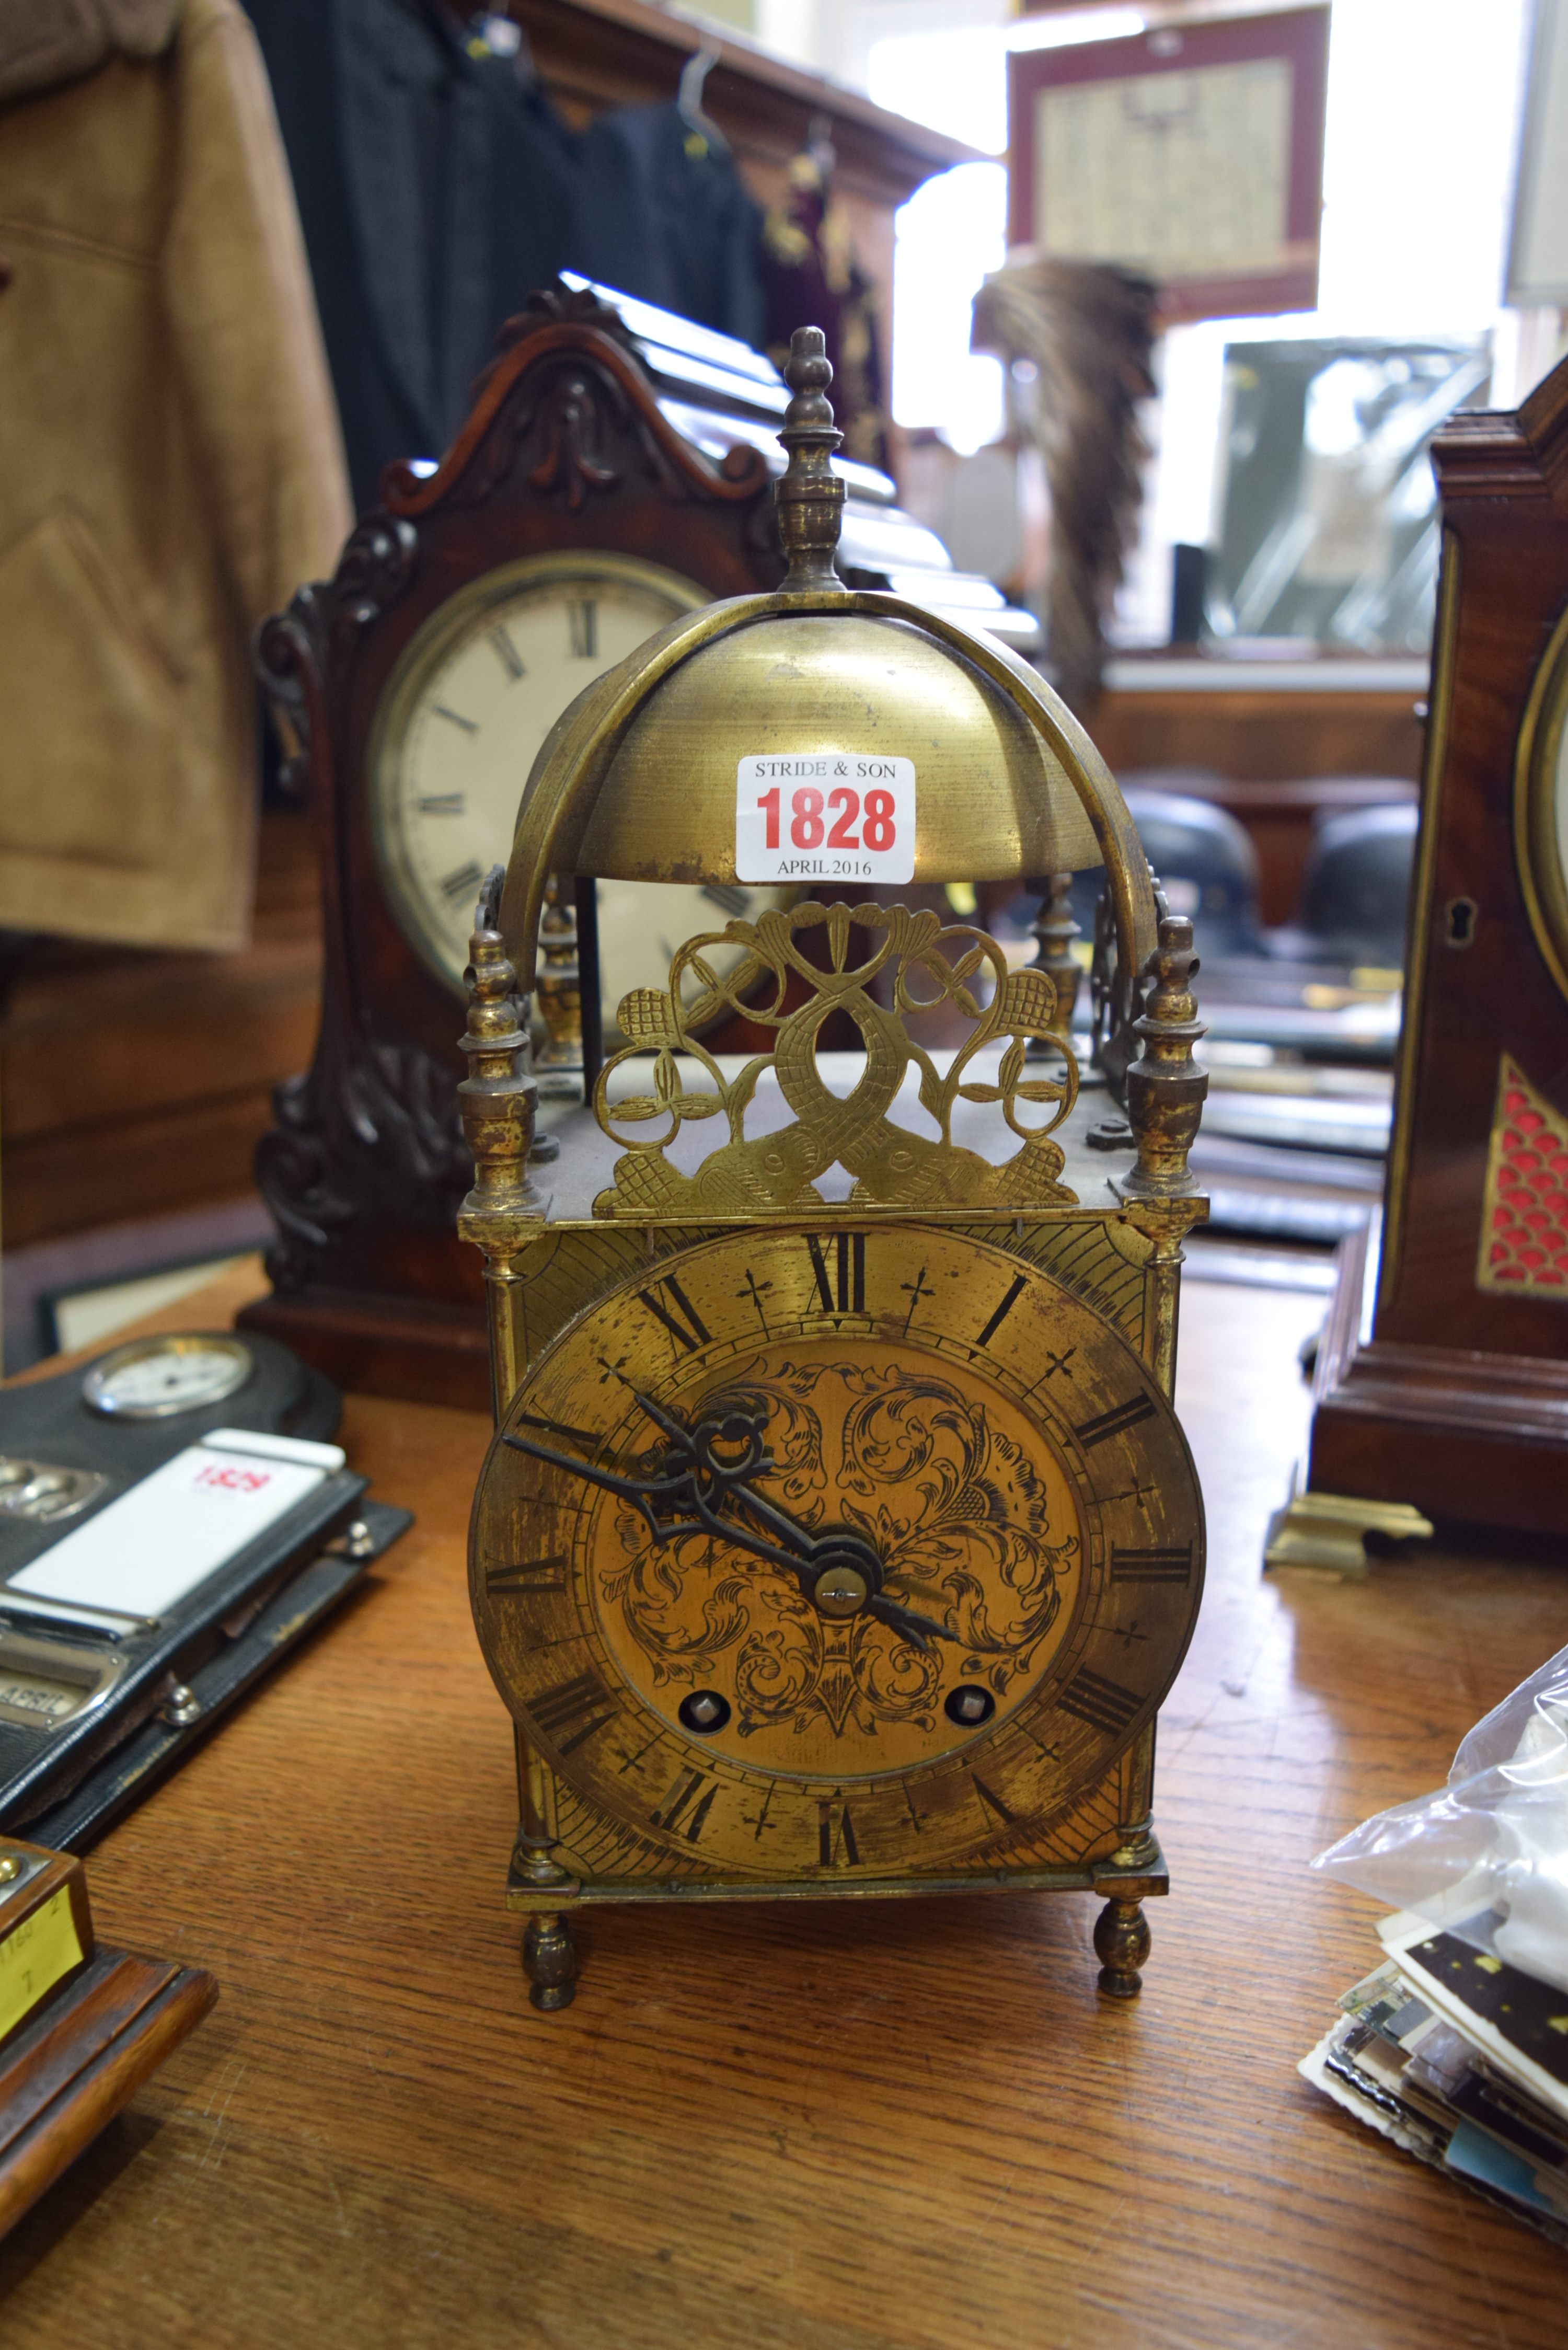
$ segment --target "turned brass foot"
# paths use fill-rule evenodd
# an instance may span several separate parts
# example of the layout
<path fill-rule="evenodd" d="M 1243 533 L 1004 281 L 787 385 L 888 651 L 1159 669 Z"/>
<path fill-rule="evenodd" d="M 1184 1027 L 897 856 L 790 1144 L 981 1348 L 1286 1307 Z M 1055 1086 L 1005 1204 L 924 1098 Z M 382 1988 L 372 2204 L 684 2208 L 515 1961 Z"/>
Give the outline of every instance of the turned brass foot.
<path fill-rule="evenodd" d="M 1095 1949 L 1102 1962 L 1097 1986 L 1102 1993 L 1120 2001 L 1137 1998 L 1141 1987 L 1139 1970 L 1147 1961 L 1151 1945 L 1150 1930 L 1139 1900 L 1112 1898 L 1096 1920 L 1094 1936 Z"/>
<path fill-rule="evenodd" d="M 554 2012 L 568 2006 L 575 1998 L 580 1956 L 578 1941 L 567 1918 L 560 1913 L 545 1913 L 531 1917 L 523 1941 L 523 1962 L 529 1981 L 531 2003 L 540 2011 Z"/>

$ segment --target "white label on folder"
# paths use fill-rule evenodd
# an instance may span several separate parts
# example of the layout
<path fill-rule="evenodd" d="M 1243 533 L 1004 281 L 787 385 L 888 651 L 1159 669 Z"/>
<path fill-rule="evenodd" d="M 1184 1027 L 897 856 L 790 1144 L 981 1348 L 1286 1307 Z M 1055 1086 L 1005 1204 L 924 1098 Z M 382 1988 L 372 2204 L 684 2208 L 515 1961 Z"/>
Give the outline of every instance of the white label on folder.
<path fill-rule="evenodd" d="M 916 829 L 916 768 L 910 759 L 850 752 L 825 752 L 790 754 L 754 754 L 741 759 L 738 768 L 735 869 L 741 882 L 805 883 L 818 890 L 837 882 L 908 883 L 914 879 Z"/>
<path fill-rule="evenodd" d="M 335 1446 L 298 1446 L 317 1457 L 310 1461 L 277 1458 L 264 1437 L 254 1453 L 244 1449 L 244 1432 L 224 1430 L 177 1455 L 70 1534 L 0 1588 L 36 1598 L 159 1619 L 317 1488 L 344 1458 Z"/>

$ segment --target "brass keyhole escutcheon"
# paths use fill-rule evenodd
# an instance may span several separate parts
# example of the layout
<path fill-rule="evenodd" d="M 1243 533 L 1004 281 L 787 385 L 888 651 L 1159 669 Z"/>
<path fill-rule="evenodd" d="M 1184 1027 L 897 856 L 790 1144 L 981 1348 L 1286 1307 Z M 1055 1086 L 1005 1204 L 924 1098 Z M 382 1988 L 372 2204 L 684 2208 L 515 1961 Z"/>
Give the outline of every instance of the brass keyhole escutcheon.
<path fill-rule="evenodd" d="M 869 1596 L 869 1586 L 867 1577 L 857 1568 L 846 1562 L 829 1565 L 818 1576 L 813 1587 L 812 1597 L 820 1613 L 832 1619 L 848 1618 L 860 1612 Z"/>

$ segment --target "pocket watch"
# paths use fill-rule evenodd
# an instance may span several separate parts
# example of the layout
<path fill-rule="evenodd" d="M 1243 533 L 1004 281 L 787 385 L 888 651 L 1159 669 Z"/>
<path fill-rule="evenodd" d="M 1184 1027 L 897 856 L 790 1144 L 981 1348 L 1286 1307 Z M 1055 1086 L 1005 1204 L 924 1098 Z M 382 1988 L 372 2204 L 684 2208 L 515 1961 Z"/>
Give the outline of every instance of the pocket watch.
<path fill-rule="evenodd" d="M 1150 1943 L 1141 1903 L 1168 1881 L 1151 1818 L 1155 1716 L 1189 1638 L 1203 1580 L 1202 1500 L 1170 1399 L 1181 1236 L 1206 1210 L 1186 1164 L 1201 1107 L 1189 923 L 1161 917 L 1125 805 L 1088 740 L 1040 678 L 992 639 L 889 595 L 846 588 L 832 567 L 840 498 L 821 336 L 795 336 L 777 514 L 791 568 L 782 588 L 678 619 L 572 704 L 535 761 L 507 871 L 487 879 L 472 938 L 463 1118 L 478 1170 L 459 1227 L 485 1257 L 496 1423 L 472 1522 L 471 1595 L 480 1645 L 515 1726 L 521 1817 L 507 1884 L 535 2005 L 559 2008 L 574 1995 L 576 1909 L 597 1901 L 762 1899 L 1023 1887 L 1099 1892 L 1100 1988 L 1130 1998 Z M 627 1045 L 563 1125 L 546 1194 L 528 1170 L 535 1096 L 522 1032 L 547 874 L 564 869 L 631 884 L 808 881 L 818 894 L 718 920 L 675 949 L 665 984 L 630 987 L 618 1012 Z M 1081 1137 L 1093 1119 L 1050 973 L 1013 969 L 983 931 L 824 885 L 1061 872 L 1103 860 L 1135 1033 L 1116 1036 L 1138 1162 L 1112 1184 Z M 740 1007 L 772 1045 L 743 1062 L 708 1050 L 705 1024 Z M 830 1017 L 865 1047 L 830 1072 L 818 1043 Z"/>
<path fill-rule="evenodd" d="M 96 1413 L 126 1420 L 162 1419 L 230 1399 L 250 1381 L 256 1365 L 254 1352 L 243 1340 L 221 1334 L 179 1334 L 127 1342 L 98 1360 L 82 1381 L 83 1401 Z"/>

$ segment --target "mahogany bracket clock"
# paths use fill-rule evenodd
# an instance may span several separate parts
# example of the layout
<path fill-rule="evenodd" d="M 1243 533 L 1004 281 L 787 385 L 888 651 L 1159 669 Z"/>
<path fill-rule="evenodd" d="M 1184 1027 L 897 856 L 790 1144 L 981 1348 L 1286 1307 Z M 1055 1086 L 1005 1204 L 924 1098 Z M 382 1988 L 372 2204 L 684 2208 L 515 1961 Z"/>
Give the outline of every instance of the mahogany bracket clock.
<path fill-rule="evenodd" d="M 538 743 L 580 688 L 669 622 L 718 597 L 773 588 L 783 575 L 770 491 L 786 391 L 770 360 L 640 303 L 608 304 L 581 284 L 541 295 L 507 328 L 462 430 L 441 463 L 392 466 L 329 583 L 305 588 L 259 635 L 258 664 L 295 752 L 290 775 L 315 808 L 323 883 L 326 953 L 322 1023 L 313 1068 L 281 1089 L 256 1173 L 279 1230 L 268 1260 L 274 1292 L 244 1316 L 349 1386 L 482 1406 L 490 1396 L 481 1278 L 453 1224 L 471 1171 L 457 1110 L 464 964 L 475 897 L 485 870 L 509 849 L 521 792 Z M 934 600 L 963 602 L 993 628 L 1033 630 L 984 583 L 955 576 L 939 542 L 897 508 L 893 483 L 865 466 L 839 465 L 849 493 L 843 558 L 850 578 L 878 587 L 915 579 Z M 622 897 L 602 906 L 597 930 L 612 998 L 658 972 L 659 941 L 681 939 L 702 917 L 701 887 L 675 875 L 628 909 Z M 579 942 L 558 938 L 545 1013 L 574 1012 L 596 938 L 590 883 Z M 788 892 L 732 885 L 723 910 L 758 913 Z M 584 1025 L 591 1066 L 598 1028 L 591 1005 Z"/>
<path fill-rule="evenodd" d="M 537 2006 L 565 2006 L 577 1973 L 572 1918 L 584 1904 L 1039 1888 L 1097 1893 L 1101 1990 L 1131 1998 L 1150 1943 L 1141 1904 L 1168 1883 L 1152 1822 L 1155 1713 L 1183 1657 L 1202 1586 L 1203 1516 L 1192 1462 L 1171 1406 L 1182 1237 L 1207 1207 L 1187 1168 L 1202 1100 L 1189 923 L 1162 918 L 1126 806 L 1085 734 L 1037 675 L 990 637 L 891 594 L 847 588 L 833 566 L 843 496 L 820 334 L 795 335 L 777 514 L 790 567 L 781 588 L 681 615 L 572 703 L 534 764 L 508 868 L 488 882 L 473 937 L 463 1117 L 478 1170 L 461 1225 L 484 1263 L 497 1426 L 472 1519 L 471 1595 L 482 1648 L 515 1724 L 521 1818 L 507 1885 Z M 807 879 L 812 897 L 708 925 L 618 1007 L 627 1048 L 607 1063 L 546 1167 L 531 1161 L 536 1096 L 519 1007 L 533 988 L 549 875 L 565 871 L 656 888 L 675 875 L 716 888 Z M 851 906 L 833 885 L 1015 877 L 1105 863 L 1121 966 L 1147 981 L 1125 1092 L 1137 1161 L 1108 1180 L 1047 971 L 1013 968 L 984 931 L 884 900 Z M 708 1050 L 707 1024 L 726 1003 L 763 1035 L 751 1056 Z M 857 1035 L 856 1054 L 821 1049 L 835 1014 Z"/>
<path fill-rule="evenodd" d="M 1271 1530 L 1270 1563 L 1359 1566 L 1363 1531 L 1428 1532 L 1438 1517 L 1540 1533 L 1568 1531 L 1568 365 L 1558 366 L 1516 413 L 1460 413 L 1433 446 L 1445 529 L 1393 1141 L 1384 1221 L 1343 1252 L 1337 1294 L 1320 1352 L 1306 1484 Z"/>

